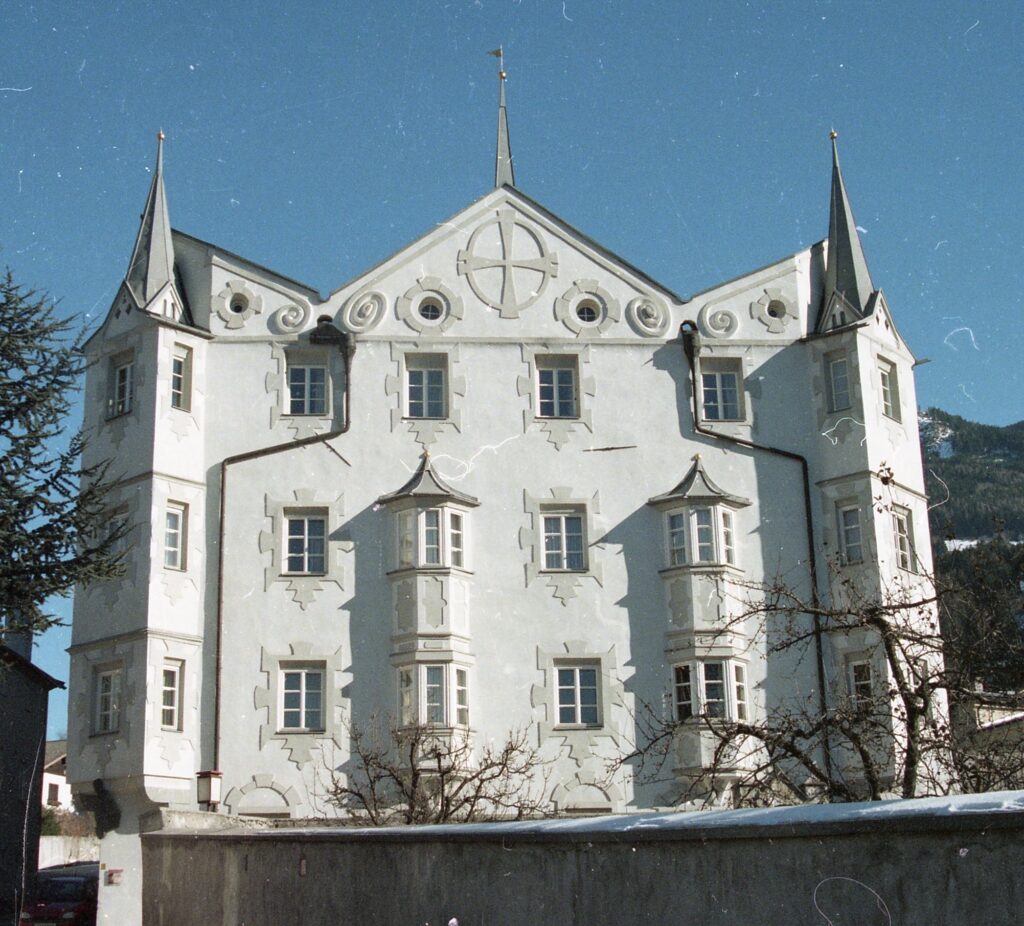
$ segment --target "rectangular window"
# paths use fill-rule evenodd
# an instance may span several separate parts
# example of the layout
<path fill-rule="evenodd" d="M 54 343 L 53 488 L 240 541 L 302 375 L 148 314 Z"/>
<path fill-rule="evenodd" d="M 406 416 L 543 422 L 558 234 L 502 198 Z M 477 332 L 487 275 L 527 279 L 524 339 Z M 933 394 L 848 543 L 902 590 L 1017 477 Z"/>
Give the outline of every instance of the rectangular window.
<path fill-rule="evenodd" d="M 686 524 L 687 514 L 679 512 L 668 515 L 669 561 L 670 566 L 682 565 L 687 562 L 687 535 Z"/>
<path fill-rule="evenodd" d="M 879 359 L 879 369 L 882 409 L 884 414 L 897 422 L 901 421 L 899 392 L 897 372 L 894 364 L 888 361 Z"/>
<path fill-rule="evenodd" d="M 574 357 L 545 357 L 537 359 L 537 417 L 548 418 L 575 418 L 579 416 L 577 363 Z"/>
<path fill-rule="evenodd" d="M 171 404 L 172 408 L 186 411 L 190 411 L 191 386 L 192 349 L 176 344 L 173 349 L 171 375 Z"/>
<path fill-rule="evenodd" d="M 399 716 L 403 726 L 411 726 L 417 722 L 416 709 L 415 682 L 415 667 L 404 667 L 399 670 Z"/>
<path fill-rule="evenodd" d="M 896 557 L 899 568 L 908 571 L 915 571 L 915 560 L 911 514 L 909 510 L 902 508 L 895 508 L 892 513 L 893 532 Z"/>
<path fill-rule="evenodd" d="M 685 721 L 694 715 L 692 691 L 691 670 L 690 665 L 683 665 L 674 667 L 674 685 L 676 721 Z"/>
<path fill-rule="evenodd" d="M 863 551 L 860 518 L 860 510 L 858 506 L 844 506 L 839 509 L 840 554 L 844 563 L 858 563 L 863 561 Z"/>
<path fill-rule="evenodd" d="M 741 389 L 742 381 L 740 361 L 731 359 L 709 359 L 701 361 L 701 380 L 703 415 L 706 420 L 743 420 L 744 414 Z"/>
<path fill-rule="evenodd" d="M 441 509 L 428 509 L 423 514 L 423 540 L 422 547 L 424 565 L 441 565 Z"/>
<path fill-rule="evenodd" d="M 736 559 L 733 525 L 733 517 L 731 512 L 723 510 L 721 513 L 722 543 L 725 562 L 730 565 L 735 565 Z"/>
<path fill-rule="evenodd" d="M 181 663 L 176 661 L 167 661 L 163 664 L 162 671 L 161 700 L 161 725 L 163 729 L 174 730 L 180 730 L 180 710 L 183 672 Z"/>
<path fill-rule="evenodd" d="M 870 661 L 865 660 L 851 663 L 849 667 L 849 680 L 851 696 L 856 707 L 866 707 L 871 705 L 873 698 L 873 686 L 872 669 Z"/>
<path fill-rule="evenodd" d="M 109 392 L 107 417 L 111 418 L 127 414 L 132 410 L 134 391 L 134 361 L 123 357 L 112 362 L 111 371 L 111 378 Z"/>
<path fill-rule="evenodd" d="M 182 570 L 186 569 L 187 518 L 188 506 L 184 504 L 175 502 L 168 502 L 165 514 L 164 557 L 164 566 L 171 569 Z"/>
<path fill-rule="evenodd" d="M 725 718 L 727 714 L 726 706 L 725 663 L 721 661 L 709 661 L 702 664 L 703 682 L 703 712 L 708 716 L 714 718 Z"/>
<path fill-rule="evenodd" d="M 442 355 L 434 355 L 406 356 L 407 393 L 406 415 L 411 418 L 444 419 L 447 415 L 446 358 Z"/>
<path fill-rule="evenodd" d="M 745 672 L 745 667 L 735 662 L 733 665 L 734 675 L 734 684 L 736 711 L 736 720 L 746 721 L 747 717 L 747 696 Z"/>
<path fill-rule="evenodd" d="M 544 514 L 542 518 L 544 539 L 544 568 L 548 570 L 571 571 L 586 571 L 586 566 L 583 518 L 581 514 Z"/>
<path fill-rule="evenodd" d="M 826 360 L 827 367 L 829 394 L 829 411 L 835 412 L 847 409 L 851 406 L 848 364 L 846 356 Z"/>
<path fill-rule="evenodd" d="M 695 550 L 697 562 L 704 563 L 715 562 L 717 558 L 715 548 L 714 524 L 712 508 L 698 508 L 693 511 L 694 518 Z"/>
<path fill-rule="evenodd" d="M 469 726 L 468 672 L 465 668 L 456 668 L 456 686 L 455 690 L 456 698 L 456 721 L 459 726 Z"/>
<path fill-rule="evenodd" d="M 453 567 L 462 568 L 464 564 L 464 543 L 463 516 L 452 511 L 449 516 L 450 530 L 450 545 L 451 563 Z"/>
<path fill-rule="evenodd" d="M 327 414 L 327 371 L 325 366 L 288 366 L 289 403 L 287 412 L 291 415 L 312 415 L 323 416 Z"/>
<path fill-rule="evenodd" d="M 59 785 L 54 783 L 48 783 L 47 800 L 47 804 L 50 806 L 55 806 L 59 804 Z"/>
<path fill-rule="evenodd" d="M 558 725 L 595 726 L 600 725 L 599 691 L 598 686 L 598 666 L 583 665 L 579 666 L 557 666 L 558 712 Z"/>
<path fill-rule="evenodd" d="M 397 519 L 398 533 L 398 564 L 400 568 L 407 568 L 416 565 L 415 552 L 417 543 L 416 532 L 416 512 L 412 510 L 405 510 L 400 512 Z"/>
<path fill-rule="evenodd" d="M 464 514 L 445 507 L 423 509 L 407 509 L 399 512 L 397 516 L 398 544 L 398 568 L 446 567 L 466 568 L 466 536 L 467 524 Z"/>
<path fill-rule="evenodd" d="M 321 667 L 313 668 L 286 668 L 281 671 L 281 729 L 296 731 L 323 731 L 323 693 L 324 673 Z"/>
<path fill-rule="evenodd" d="M 95 714 L 94 731 L 98 734 L 118 732 L 120 722 L 122 669 L 116 668 L 97 672 L 95 676 Z"/>
<path fill-rule="evenodd" d="M 323 515 L 290 515 L 285 517 L 286 527 L 286 572 L 290 574 L 299 574 L 322 575 L 326 573 L 326 549 L 327 521 Z"/>
<path fill-rule="evenodd" d="M 425 723 L 433 725 L 446 725 L 445 672 L 444 665 L 428 665 L 423 667 L 424 675 L 424 687 Z"/>

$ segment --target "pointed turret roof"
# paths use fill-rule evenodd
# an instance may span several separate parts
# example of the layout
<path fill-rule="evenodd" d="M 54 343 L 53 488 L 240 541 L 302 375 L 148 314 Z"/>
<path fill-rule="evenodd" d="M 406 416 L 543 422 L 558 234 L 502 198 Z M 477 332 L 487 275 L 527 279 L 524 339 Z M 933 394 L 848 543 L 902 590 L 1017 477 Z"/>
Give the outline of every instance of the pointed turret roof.
<path fill-rule="evenodd" d="M 475 498 L 451 488 L 434 472 L 429 452 L 424 450 L 418 468 L 409 481 L 396 491 L 379 497 L 378 504 L 385 505 L 398 501 L 409 499 L 424 501 L 433 500 L 451 500 L 470 507 L 479 506 L 479 501 Z"/>
<path fill-rule="evenodd" d="M 874 290 L 840 169 L 836 141 L 837 133 L 833 131 L 831 135 L 833 161 L 827 260 L 823 312 L 828 313 L 836 296 L 840 298 L 860 316 L 865 315 Z"/>
<path fill-rule="evenodd" d="M 751 502 L 747 499 L 729 494 L 714 483 L 704 470 L 700 454 L 694 454 L 694 464 L 682 481 L 669 491 L 648 500 L 648 504 L 657 507 L 667 507 L 673 504 L 712 503 L 724 502 L 735 507 L 746 507 Z"/>
<path fill-rule="evenodd" d="M 503 66 L 503 58 L 501 58 L 499 74 L 499 102 L 496 151 L 495 178 L 495 187 L 499 188 L 503 186 L 515 187 L 514 171 L 512 160 L 505 97 L 505 89 L 506 73 Z M 503 54 L 499 49 L 499 58 Z"/>
<path fill-rule="evenodd" d="M 164 286 L 174 282 L 174 254 L 163 177 L 163 146 L 164 134 L 161 130 L 158 134 L 156 167 L 141 220 L 140 227 L 127 273 L 124 281 L 141 309 L 145 307 Z"/>

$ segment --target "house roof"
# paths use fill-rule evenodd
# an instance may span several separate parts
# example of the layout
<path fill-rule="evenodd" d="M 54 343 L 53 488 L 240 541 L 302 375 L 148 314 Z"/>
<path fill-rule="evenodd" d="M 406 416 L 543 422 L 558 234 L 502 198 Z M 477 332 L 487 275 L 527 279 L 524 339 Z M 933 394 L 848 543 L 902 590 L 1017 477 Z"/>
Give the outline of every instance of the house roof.
<path fill-rule="evenodd" d="M 48 769 L 52 765 L 56 764 L 66 758 L 67 752 L 67 743 L 66 739 L 47 741 L 45 745 L 44 762 L 44 771 Z"/>
<path fill-rule="evenodd" d="M 0 663 L 3 667 L 16 669 L 48 690 L 66 687 L 64 683 L 45 672 L 23 656 L 5 644 L 0 643 Z"/>

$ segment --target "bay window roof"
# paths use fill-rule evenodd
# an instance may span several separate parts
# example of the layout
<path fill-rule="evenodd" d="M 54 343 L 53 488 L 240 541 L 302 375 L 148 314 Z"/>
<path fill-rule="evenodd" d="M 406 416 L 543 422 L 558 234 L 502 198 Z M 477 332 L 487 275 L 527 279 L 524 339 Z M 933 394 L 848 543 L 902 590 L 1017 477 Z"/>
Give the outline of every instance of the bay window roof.
<path fill-rule="evenodd" d="M 703 467 L 700 454 L 695 454 L 693 465 L 682 481 L 669 491 L 649 499 L 648 504 L 660 509 L 683 505 L 702 504 L 725 504 L 735 508 L 745 507 L 751 504 L 750 500 L 725 492 L 708 476 Z"/>
<path fill-rule="evenodd" d="M 456 490 L 445 483 L 433 469 L 429 452 L 424 450 L 418 468 L 409 480 L 398 490 L 381 496 L 377 500 L 378 504 L 386 506 L 405 501 L 413 501 L 419 503 L 442 504 L 446 502 L 453 502 L 468 507 L 479 507 L 479 500 L 474 497 Z"/>

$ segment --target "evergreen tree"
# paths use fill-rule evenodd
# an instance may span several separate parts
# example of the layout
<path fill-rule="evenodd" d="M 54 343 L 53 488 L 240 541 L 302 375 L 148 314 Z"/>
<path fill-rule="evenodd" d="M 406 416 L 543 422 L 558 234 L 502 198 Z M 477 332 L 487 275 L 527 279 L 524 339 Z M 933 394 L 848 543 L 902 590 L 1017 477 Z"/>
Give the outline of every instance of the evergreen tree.
<path fill-rule="evenodd" d="M 59 318 L 47 296 L 17 285 L 8 269 L 0 281 L 0 624 L 9 632 L 42 632 L 56 620 L 44 610 L 48 598 L 67 594 L 75 584 L 115 576 L 122 569 L 114 548 L 124 528 L 106 526 L 105 465 L 79 469 L 83 440 L 82 433 L 67 434 L 67 417 L 86 363 L 72 334 L 74 320 Z"/>

